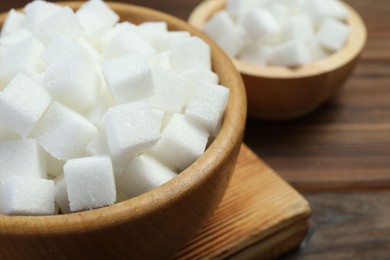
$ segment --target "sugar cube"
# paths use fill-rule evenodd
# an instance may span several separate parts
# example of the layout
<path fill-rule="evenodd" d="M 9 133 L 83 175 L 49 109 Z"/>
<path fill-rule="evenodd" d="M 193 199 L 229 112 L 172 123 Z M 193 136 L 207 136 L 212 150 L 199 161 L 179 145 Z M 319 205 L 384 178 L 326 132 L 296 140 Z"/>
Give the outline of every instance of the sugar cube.
<path fill-rule="evenodd" d="M 152 110 L 148 104 L 142 101 L 138 102 L 133 102 L 116 106 L 109 109 L 104 116 L 104 128 L 106 132 L 107 142 L 111 153 L 115 156 L 123 155 L 130 159 L 151 148 L 160 138 L 159 123 L 154 119 Z"/>
<path fill-rule="evenodd" d="M 238 56 L 238 58 L 242 61 L 243 61 L 262 66 L 267 65 L 269 61 L 269 59 L 272 54 L 272 48 L 271 46 L 254 43 L 248 43 Z"/>
<path fill-rule="evenodd" d="M 151 44 L 141 36 L 137 32 L 131 28 L 127 28 L 118 32 L 118 33 L 113 36 L 111 40 L 107 46 L 104 50 L 103 54 L 103 58 L 106 60 L 112 59 L 112 58 L 125 55 L 127 53 L 132 51 L 136 51 L 140 53 L 144 58 L 148 58 L 155 53 L 155 50 Z"/>
<path fill-rule="evenodd" d="M 16 9 L 11 9 L 8 13 L 6 18 L 2 26 L 1 33 L 1 37 L 3 37 L 8 34 L 12 33 L 18 30 L 21 26 L 25 18 L 25 14 L 24 14 L 21 12 L 14 10 Z"/>
<path fill-rule="evenodd" d="M 280 44 L 274 47 L 271 55 L 269 61 L 270 65 L 283 66 L 289 66 L 289 67 L 302 65 L 307 64 L 310 60 L 309 52 L 305 43 L 297 40 L 292 40 L 287 42 Z"/>
<path fill-rule="evenodd" d="M 0 187 L 0 213 L 11 215 L 47 215 L 54 214 L 55 210 L 55 193 L 53 180 L 34 178 L 23 176 L 14 175 L 2 180 Z"/>
<path fill-rule="evenodd" d="M 102 70 L 108 86 L 115 100 L 119 104 L 141 100 L 152 96 L 154 92 L 154 84 L 151 70 L 146 60 L 136 51 L 131 51 L 125 55 L 112 59 L 103 63 Z"/>
<path fill-rule="evenodd" d="M 32 35 L 32 33 L 31 32 L 23 28 L 16 31 L 11 34 L 9 34 L 0 38 L 0 45 L 5 46 L 7 46 L 15 44 L 19 42 L 27 39 L 31 37 Z"/>
<path fill-rule="evenodd" d="M 44 50 L 44 46 L 40 42 L 34 38 L 29 38 L 19 42 L 6 47 L 3 54 L 2 59 L 0 62 L 0 90 L 15 76 L 19 73 L 23 73 L 27 76 L 31 76 L 36 74 L 44 70 L 45 66 L 42 60 L 41 61 L 41 56 Z"/>
<path fill-rule="evenodd" d="M 165 162 L 176 167 L 180 170 L 184 170 L 202 155 L 205 149 L 208 139 L 208 132 L 195 126 L 186 120 L 184 115 L 176 113 L 171 118 L 162 133 L 162 137 L 152 149 L 153 153 L 155 154 Z"/>
<path fill-rule="evenodd" d="M 94 63 L 89 57 L 80 55 L 81 56 L 72 56 L 49 65 L 43 77 L 42 84 L 53 97 L 56 100 L 78 112 L 83 112 L 93 107 L 97 101 L 98 91 L 101 83 L 99 75 L 97 71 L 93 65 Z"/>
<path fill-rule="evenodd" d="M 176 173 L 153 157 L 152 156 L 143 154 L 130 162 L 126 170 L 120 177 L 118 185 L 120 190 L 126 195 L 131 198 L 140 195 L 153 189 L 165 183 L 171 179 L 176 176 Z"/>
<path fill-rule="evenodd" d="M 5 88 L 3 92 L 0 95 L 0 124 L 6 126 L 25 138 L 29 134 L 37 122 L 41 117 L 51 103 L 52 99 L 45 89 L 40 86 L 31 79 L 22 74 L 18 74 Z"/>
<path fill-rule="evenodd" d="M 41 0 L 36 0 L 27 4 L 24 8 L 25 15 L 26 15 L 24 20 L 22 24 L 23 27 L 31 31 L 35 31 L 33 30 L 42 22 L 46 20 L 56 13 L 60 11 L 62 8 L 62 6 L 49 2 Z"/>
<path fill-rule="evenodd" d="M 55 177 L 60 176 L 62 173 L 63 175 L 63 167 L 65 163 L 65 161 L 56 159 L 50 154 L 46 152 L 46 166 L 48 175 Z"/>
<path fill-rule="evenodd" d="M 172 47 L 171 52 L 171 61 L 172 69 L 178 72 L 181 72 L 198 67 L 200 67 L 211 70 L 211 55 L 210 48 L 207 43 L 202 40 L 196 36 L 191 37 L 178 40 Z"/>
<path fill-rule="evenodd" d="M 242 19 L 240 23 L 246 31 L 249 36 L 253 39 L 260 41 L 267 42 L 279 37 L 281 29 L 279 24 L 269 11 L 265 9 L 260 8 L 256 8 L 248 12 Z"/>
<path fill-rule="evenodd" d="M 92 33 L 100 30 L 109 28 L 119 21 L 119 16 L 112 10 L 110 8 L 104 1 L 100 0 L 92 0 L 85 3 L 77 10 L 76 14 L 85 32 Z"/>
<path fill-rule="evenodd" d="M 185 116 L 191 121 L 195 124 L 206 129 L 206 130 L 210 135 L 215 136 L 219 129 L 218 128 L 222 120 L 223 115 L 228 101 L 229 89 L 220 85 L 207 83 L 203 83 L 196 88 L 193 94 L 185 111 Z"/>
<path fill-rule="evenodd" d="M 76 38 L 82 34 L 82 28 L 76 16 L 72 10 L 68 7 L 64 7 L 59 11 L 46 20 L 40 23 L 34 31 L 34 35 L 45 45 L 49 43 L 53 39 L 60 36 L 64 36 L 72 39 Z"/>
<path fill-rule="evenodd" d="M 66 185 L 66 188 L 70 204 L 70 211 L 77 211 L 91 209 L 111 205 L 115 203 L 116 199 L 116 191 L 115 180 L 111 161 L 109 157 L 83 157 L 85 158 L 80 158 L 68 160 L 64 166 L 64 173 Z"/>
<path fill-rule="evenodd" d="M 65 161 L 74 158 L 80 157 L 84 155 L 84 151 L 86 146 L 95 135 L 97 135 L 97 128 L 89 122 L 89 121 L 79 114 L 59 103 L 54 101 L 49 108 L 33 131 L 31 136 L 36 138 L 39 144 L 56 159 Z"/>
<path fill-rule="evenodd" d="M 220 11 L 209 20 L 207 24 L 203 27 L 203 31 L 209 36 L 229 55 L 233 57 L 242 49 L 245 43 L 245 31 L 240 27 L 235 24 L 232 19 L 226 11 Z"/>
<path fill-rule="evenodd" d="M 47 178 L 46 166 L 46 162 L 44 152 L 38 144 L 35 139 L 27 138 L 9 141 L 0 142 L 0 181 L 10 176 L 17 175 L 38 178 Z"/>
<path fill-rule="evenodd" d="M 287 19 L 286 24 L 284 30 L 284 36 L 286 39 L 286 41 L 291 40 L 298 40 L 307 42 L 311 40 L 314 36 L 314 29 L 310 20 L 309 16 L 305 15 L 295 15 Z"/>
<path fill-rule="evenodd" d="M 148 62 L 149 66 L 152 68 L 159 66 L 160 67 L 167 69 L 171 69 L 170 60 L 170 51 L 164 51 L 157 53 L 149 57 Z"/>
<path fill-rule="evenodd" d="M 340 50 L 345 44 L 348 38 L 350 31 L 349 27 L 343 23 L 331 18 L 326 18 L 328 19 L 323 20 L 317 32 L 316 37 L 318 41 L 323 47 L 329 51 L 333 51 L 334 52 Z"/>
<path fill-rule="evenodd" d="M 0 142 L 7 141 L 15 140 L 20 138 L 20 134 L 19 136 L 17 133 L 5 126 L 0 125 Z"/>
<path fill-rule="evenodd" d="M 310 56 L 312 62 L 313 62 L 324 59 L 330 55 L 330 53 L 321 46 L 315 38 L 312 39 L 312 40 L 307 43 Z"/>
<path fill-rule="evenodd" d="M 55 193 L 55 201 L 58 206 L 62 214 L 70 213 L 71 211 L 70 209 L 68 196 L 66 187 L 66 183 L 65 179 L 64 174 L 60 175 L 54 179 Z"/>
<path fill-rule="evenodd" d="M 188 80 L 184 77 L 178 73 L 159 67 L 153 68 L 153 76 L 155 84 L 155 95 L 151 97 L 150 102 L 151 106 L 163 110 L 168 113 L 180 112 L 183 110 L 187 95 L 190 90 L 188 88 L 190 85 Z"/>

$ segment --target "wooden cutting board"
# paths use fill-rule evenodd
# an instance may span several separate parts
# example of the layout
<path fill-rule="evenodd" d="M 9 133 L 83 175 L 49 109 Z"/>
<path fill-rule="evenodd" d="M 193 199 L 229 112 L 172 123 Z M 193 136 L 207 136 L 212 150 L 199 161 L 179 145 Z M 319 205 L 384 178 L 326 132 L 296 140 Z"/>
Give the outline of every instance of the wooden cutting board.
<path fill-rule="evenodd" d="M 310 208 L 308 203 L 301 195 L 282 179 L 249 149 L 246 145 L 242 145 L 237 165 L 230 184 L 222 201 L 212 216 L 198 233 L 177 255 L 178 259 L 220 258 L 239 259 L 272 259 L 282 255 L 298 246 L 306 235 L 308 228 L 308 219 L 310 215 Z"/>

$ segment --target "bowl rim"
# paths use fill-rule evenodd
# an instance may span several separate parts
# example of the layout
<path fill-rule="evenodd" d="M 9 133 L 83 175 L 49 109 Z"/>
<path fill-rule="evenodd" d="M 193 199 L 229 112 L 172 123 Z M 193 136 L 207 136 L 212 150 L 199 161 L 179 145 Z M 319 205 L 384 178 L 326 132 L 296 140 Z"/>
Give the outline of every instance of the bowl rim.
<path fill-rule="evenodd" d="M 132 13 L 139 13 L 155 21 L 166 21 L 169 27 L 172 26 L 180 30 L 188 31 L 192 35 L 200 37 L 210 45 L 212 58 L 213 69 L 218 75 L 223 71 L 230 72 L 220 79 L 220 83 L 229 82 L 230 96 L 220 131 L 200 158 L 170 181 L 157 188 L 133 198 L 109 206 L 91 210 L 66 214 L 38 216 L 12 216 L 0 214 L 0 234 L 27 235 L 45 235 L 54 235 L 75 234 L 87 231 L 99 230 L 134 220 L 162 209 L 173 201 L 183 196 L 185 192 L 199 186 L 206 180 L 211 177 L 214 172 L 221 168 L 221 162 L 228 160 L 229 156 L 237 145 L 241 144 L 246 117 L 246 99 L 244 85 L 240 75 L 229 58 L 220 48 L 203 33 L 184 21 L 169 14 L 149 8 L 125 3 L 106 1 L 109 6 L 119 14 L 120 10 Z M 86 2 L 70 1 L 55 2 L 76 9 Z M 1 13 L 0 18 L 1 24 L 8 13 Z M 34 228 L 26 230 L 26 225 Z M 214 66 L 218 68 L 216 72 Z"/>
<path fill-rule="evenodd" d="M 261 66 L 239 60 L 235 58 L 232 58 L 233 62 L 239 71 L 244 74 L 256 77 L 269 78 L 277 78 L 284 79 L 310 77 L 329 72 L 334 70 L 347 64 L 362 52 L 366 43 L 367 37 L 367 30 L 364 21 L 356 11 L 349 5 L 343 1 L 339 2 L 344 5 L 348 13 L 348 16 L 346 22 L 350 27 L 350 34 L 348 39 L 343 48 L 323 59 L 301 66 L 291 68 L 280 66 Z M 188 19 L 189 24 L 193 25 L 200 30 L 213 14 L 226 7 L 226 0 L 207 0 L 199 4 L 191 13 Z"/>

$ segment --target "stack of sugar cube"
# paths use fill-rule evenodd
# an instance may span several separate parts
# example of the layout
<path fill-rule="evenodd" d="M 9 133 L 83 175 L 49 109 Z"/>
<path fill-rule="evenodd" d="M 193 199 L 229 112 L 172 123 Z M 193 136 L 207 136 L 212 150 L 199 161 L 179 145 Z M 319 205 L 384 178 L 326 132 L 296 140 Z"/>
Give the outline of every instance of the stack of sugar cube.
<path fill-rule="evenodd" d="M 262 66 L 278 66 L 293 67 L 300 66 L 320 60 L 343 48 L 349 36 L 350 29 L 347 23 L 348 12 L 345 6 L 338 0 L 227 0 L 226 8 L 216 13 L 203 27 L 203 31 L 215 41 L 228 55 L 239 60 Z"/>
<path fill-rule="evenodd" d="M 219 84 L 218 76 L 211 70 L 211 55 L 209 46 L 201 39 L 183 31 L 168 31 L 166 22 L 146 22 L 139 25 L 119 21 L 119 17 L 103 0 L 91 0 L 85 3 L 75 12 L 70 8 L 39 0 L 26 4 L 22 13 L 11 9 L 2 27 L 0 39 L 0 213 L 14 215 L 42 215 L 80 211 L 107 206 L 149 191 L 167 182 L 189 166 L 202 155 L 209 143 L 218 133 L 229 96 L 229 89 Z"/>

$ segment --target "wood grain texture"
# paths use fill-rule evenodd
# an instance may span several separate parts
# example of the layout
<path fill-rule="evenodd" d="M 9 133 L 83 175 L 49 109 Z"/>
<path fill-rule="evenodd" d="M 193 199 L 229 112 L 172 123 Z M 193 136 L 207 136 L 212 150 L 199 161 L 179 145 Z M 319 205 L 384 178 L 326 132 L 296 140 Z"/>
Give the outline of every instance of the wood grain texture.
<path fill-rule="evenodd" d="M 291 253 L 283 258 L 284 260 L 329 259 L 389 259 L 390 255 L 390 224 L 389 220 L 390 212 L 390 191 L 385 192 L 349 193 L 309 193 L 305 195 L 311 205 L 313 214 L 310 220 L 311 229 L 307 239 L 298 250 Z"/>
<path fill-rule="evenodd" d="M 222 201 L 212 216 L 198 233 L 178 255 L 177 258 L 184 259 L 218 258 L 241 259 L 255 258 L 260 259 L 272 259 L 280 256 L 299 245 L 305 236 L 308 228 L 307 221 L 310 214 L 310 209 L 306 200 L 283 180 L 251 151 L 244 144 L 241 149 L 239 158 L 230 184 Z"/>

